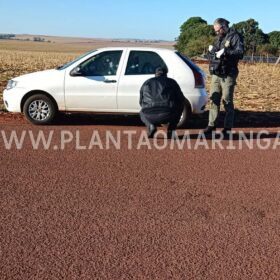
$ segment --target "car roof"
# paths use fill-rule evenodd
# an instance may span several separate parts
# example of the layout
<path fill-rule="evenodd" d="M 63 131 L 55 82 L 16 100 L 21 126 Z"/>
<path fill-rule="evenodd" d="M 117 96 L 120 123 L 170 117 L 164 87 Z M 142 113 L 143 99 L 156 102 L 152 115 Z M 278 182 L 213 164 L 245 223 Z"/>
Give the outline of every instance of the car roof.
<path fill-rule="evenodd" d="M 98 48 L 98 51 L 109 50 L 129 50 L 146 51 L 160 51 L 160 52 L 164 51 L 169 52 L 173 52 L 177 51 L 173 49 L 162 48 L 146 47 L 133 47 L 135 46 L 127 47 L 123 47 L 119 46 L 121 47 L 112 47 Z"/>

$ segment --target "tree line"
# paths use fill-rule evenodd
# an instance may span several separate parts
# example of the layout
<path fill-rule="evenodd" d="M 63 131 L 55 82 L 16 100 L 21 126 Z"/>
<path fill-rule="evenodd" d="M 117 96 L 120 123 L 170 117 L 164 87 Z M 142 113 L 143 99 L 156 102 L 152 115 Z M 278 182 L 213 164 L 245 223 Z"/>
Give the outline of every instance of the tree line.
<path fill-rule="evenodd" d="M 0 34 L 0 39 L 9 39 L 14 38 L 17 36 L 14 34 Z"/>
<path fill-rule="evenodd" d="M 191 17 L 185 22 L 181 25 L 180 30 L 180 34 L 176 41 L 176 49 L 181 52 L 191 57 L 199 55 L 206 53 L 209 45 L 213 43 L 216 35 L 213 29 L 213 25 L 209 25 L 205 20 L 200 17 Z M 252 19 L 248 19 L 248 20 L 237 23 L 231 26 L 243 35 L 244 40 L 245 54 L 248 55 L 272 55 L 277 56 L 280 52 L 280 31 L 274 31 L 267 34 L 260 29 L 259 24 L 256 20 Z"/>

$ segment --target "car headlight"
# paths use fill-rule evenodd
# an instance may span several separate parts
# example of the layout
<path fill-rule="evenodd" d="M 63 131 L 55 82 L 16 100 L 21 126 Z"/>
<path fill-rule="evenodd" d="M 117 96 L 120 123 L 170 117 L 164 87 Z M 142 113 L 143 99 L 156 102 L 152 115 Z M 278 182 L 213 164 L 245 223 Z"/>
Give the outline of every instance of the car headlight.
<path fill-rule="evenodd" d="M 18 82 L 13 80 L 9 80 L 6 87 L 7 90 L 11 89 L 15 87 L 16 87 L 16 86 Z"/>

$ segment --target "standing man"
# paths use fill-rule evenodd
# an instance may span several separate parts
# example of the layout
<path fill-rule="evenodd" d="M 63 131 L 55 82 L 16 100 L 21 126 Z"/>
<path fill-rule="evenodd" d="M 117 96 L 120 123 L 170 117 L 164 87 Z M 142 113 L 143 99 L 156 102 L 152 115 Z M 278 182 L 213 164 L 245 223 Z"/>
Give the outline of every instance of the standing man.
<path fill-rule="evenodd" d="M 214 23 L 214 29 L 217 36 L 214 45 L 209 45 L 210 62 L 209 69 L 212 76 L 211 87 L 211 91 L 208 127 L 204 131 L 205 134 L 209 134 L 216 129 L 217 121 L 219 115 L 221 99 L 222 99 L 226 114 L 225 113 L 224 128 L 222 132 L 224 136 L 228 136 L 233 126 L 234 120 L 234 104 L 233 100 L 234 88 L 236 84 L 236 80 L 238 75 L 238 61 L 243 58 L 244 50 L 243 37 L 232 28 L 229 28 L 229 21 L 222 18 L 217 18 Z"/>
<path fill-rule="evenodd" d="M 153 138 L 154 134 L 155 134 L 157 129 L 157 125 L 164 124 L 168 123 L 167 136 L 169 138 L 171 138 L 174 132 L 179 121 L 183 111 L 184 103 L 185 99 L 180 87 L 176 81 L 172 79 L 167 77 L 167 69 L 163 68 L 157 68 L 155 73 L 155 77 L 147 80 L 142 86 L 140 90 L 140 105 L 142 108 L 140 114 L 141 119 L 145 124 L 147 128 L 149 138 Z"/>

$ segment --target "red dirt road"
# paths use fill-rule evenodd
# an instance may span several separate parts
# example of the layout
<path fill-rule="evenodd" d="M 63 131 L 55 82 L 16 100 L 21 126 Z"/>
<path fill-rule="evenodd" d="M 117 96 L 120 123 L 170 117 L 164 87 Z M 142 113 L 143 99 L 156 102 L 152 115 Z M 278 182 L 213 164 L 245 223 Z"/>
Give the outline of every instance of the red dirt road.
<path fill-rule="evenodd" d="M 260 150 L 256 145 L 250 150 L 245 144 L 243 149 L 230 150 L 210 149 L 201 146 L 196 149 L 189 147 L 158 150 L 152 145 L 151 151 L 146 147 L 137 148 L 139 136 L 145 128 L 137 123 L 110 126 L 102 123 L 75 125 L 69 124 L 41 127 L 29 125 L 19 116 L 1 117 L 0 118 L 0 179 L 0 279 L 153 279 L 280 279 L 280 198 L 279 185 L 280 145 L 275 149 Z M 88 147 L 93 131 L 97 131 L 104 146 L 106 142 L 105 135 L 108 130 L 114 135 L 125 130 L 136 131 L 132 138 L 132 149 L 128 148 L 127 137 L 121 137 L 121 149 L 102 149 L 96 145 L 91 149 L 76 150 L 76 142 L 67 143 L 64 150 L 60 149 L 60 138 L 62 129 L 75 134 L 78 129 L 80 136 L 80 146 Z M 36 134 L 41 130 L 47 135 L 53 130 L 53 141 L 50 149 L 45 150 L 41 147 L 34 151 L 31 141 L 27 139 L 22 149 L 17 150 L 14 144 L 9 150 L 5 148 L 3 133 L 7 136 L 14 130 L 19 136 L 24 131 Z M 261 140 L 274 142 L 280 127 L 269 128 L 270 134 Z M 192 136 L 191 144 L 195 144 L 198 130 L 188 130 Z M 261 128 L 253 128 L 255 134 Z M 164 140 L 160 139 L 158 143 L 162 144 Z M 179 135 L 185 132 L 180 130 Z"/>

